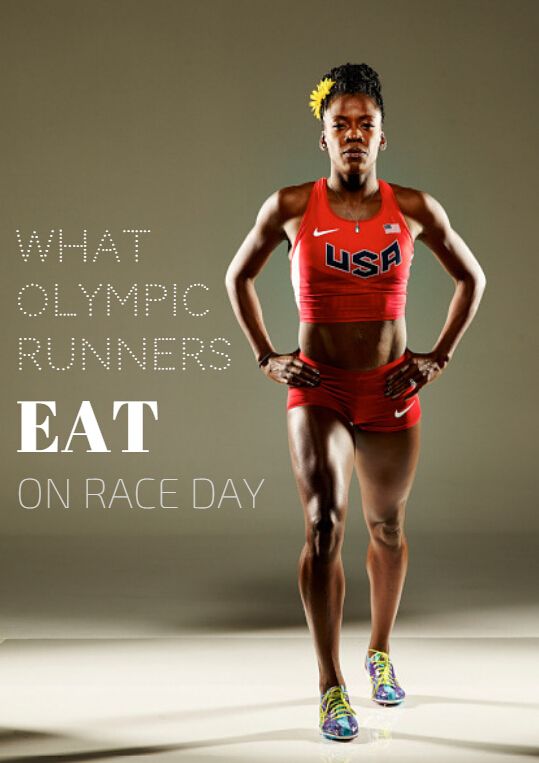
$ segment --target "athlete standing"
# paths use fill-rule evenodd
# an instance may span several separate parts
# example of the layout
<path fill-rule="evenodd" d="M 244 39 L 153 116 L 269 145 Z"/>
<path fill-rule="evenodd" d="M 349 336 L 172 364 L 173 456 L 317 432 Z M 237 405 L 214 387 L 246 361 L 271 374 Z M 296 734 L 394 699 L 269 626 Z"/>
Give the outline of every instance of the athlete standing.
<path fill-rule="evenodd" d="M 404 531 L 405 508 L 415 476 L 420 447 L 420 389 L 440 377 L 477 310 L 487 281 L 480 265 L 461 237 L 454 231 L 442 206 L 430 194 L 378 180 L 376 164 L 379 150 L 387 149 L 380 78 L 370 66 L 345 64 L 328 71 L 311 94 L 310 107 L 323 126 L 319 142 L 320 149 L 328 152 L 331 168 L 329 177 L 279 189 L 265 200 L 250 231 L 227 269 L 226 286 L 233 309 L 265 376 L 288 387 L 287 418 L 291 461 L 304 512 L 306 539 L 299 561 L 299 587 L 309 629 L 313 636 L 319 666 L 320 732 L 329 739 L 348 740 L 358 736 L 358 725 L 339 662 L 339 644 L 346 582 L 341 557 L 351 476 L 355 468 L 370 538 L 366 564 L 370 584 L 371 636 L 365 662 L 372 688 L 372 698 L 381 705 L 398 704 L 405 698 L 389 657 L 389 641 L 402 593 L 408 563 L 408 546 Z M 416 238 L 426 244 L 456 283 L 445 324 L 432 351 L 421 354 L 407 348 L 405 313 L 407 286 Z M 292 283 L 300 317 L 299 350 L 285 354 L 275 351 L 265 326 L 254 281 L 275 248 L 286 238 L 293 243 L 289 254 Z"/>

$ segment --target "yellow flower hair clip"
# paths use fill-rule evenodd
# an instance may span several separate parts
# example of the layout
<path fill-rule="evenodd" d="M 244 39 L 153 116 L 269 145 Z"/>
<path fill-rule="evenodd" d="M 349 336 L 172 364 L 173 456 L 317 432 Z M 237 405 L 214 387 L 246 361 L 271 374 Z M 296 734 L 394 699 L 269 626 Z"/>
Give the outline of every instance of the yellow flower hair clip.
<path fill-rule="evenodd" d="M 320 120 L 321 103 L 330 91 L 335 82 L 328 78 L 320 80 L 320 81 L 310 95 L 310 100 L 309 104 L 315 117 Z"/>

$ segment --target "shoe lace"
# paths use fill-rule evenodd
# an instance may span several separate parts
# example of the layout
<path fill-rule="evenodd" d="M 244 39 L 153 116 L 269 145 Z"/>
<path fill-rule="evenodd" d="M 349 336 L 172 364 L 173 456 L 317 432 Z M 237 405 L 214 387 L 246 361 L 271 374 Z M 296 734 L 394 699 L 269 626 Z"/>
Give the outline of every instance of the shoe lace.
<path fill-rule="evenodd" d="M 328 689 L 323 698 L 320 708 L 320 720 L 322 724 L 330 712 L 335 719 L 345 717 L 349 714 L 357 715 L 348 702 L 342 688 L 339 685 Z M 323 706 L 325 702 L 325 710 Z"/>
<path fill-rule="evenodd" d="M 392 665 L 388 653 L 377 651 L 370 658 L 371 662 L 374 664 L 377 682 L 377 689 L 381 684 L 385 685 L 389 685 L 394 688 L 396 687 L 396 681 Z"/>

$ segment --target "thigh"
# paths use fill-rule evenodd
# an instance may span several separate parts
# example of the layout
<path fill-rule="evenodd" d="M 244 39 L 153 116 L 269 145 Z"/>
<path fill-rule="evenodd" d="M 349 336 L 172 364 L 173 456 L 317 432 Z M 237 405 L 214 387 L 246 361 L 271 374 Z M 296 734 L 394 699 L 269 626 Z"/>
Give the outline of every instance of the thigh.
<path fill-rule="evenodd" d="M 406 429 L 388 432 L 368 431 L 354 428 L 355 442 L 355 468 L 360 488 L 364 515 L 368 525 L 393 519 L 398 515 L 403 515 L 406 503 L 413 484 L 419 459 L 421 421 Z"/>
<path fill-rule="evenodd" d="M 344 521 L 348 499 L 349 487 L 354 466 L 354 434 L 352 425 L 333 409 L 314 405 L 292 407 L 287 413 L 288 439 L 292 466 L 304 511 L 306 524 L 323 518 L 332 511 L 337 511 L 340 520 Z"/>

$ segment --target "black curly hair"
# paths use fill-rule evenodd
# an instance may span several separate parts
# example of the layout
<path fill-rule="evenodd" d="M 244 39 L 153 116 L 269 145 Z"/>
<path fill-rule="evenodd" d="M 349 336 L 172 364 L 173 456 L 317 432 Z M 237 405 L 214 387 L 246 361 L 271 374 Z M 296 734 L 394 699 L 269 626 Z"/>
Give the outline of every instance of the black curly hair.
<path fill-rule="evenodd" d="M 364 93 L 373 99 L 380 109 L 383 124 L 385 115 L 381 87 L 381 81 L 377 72 L 366 63 L 356 64 L 346 63 L 332 69 L 322 77 L 329 78 L 335 82 L 327 96 L 321 102 L 320 114 L 321 120 L 333 97 L 342 94 Z"/>

